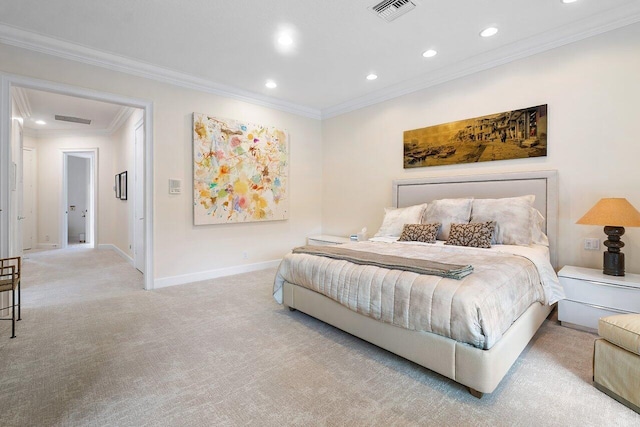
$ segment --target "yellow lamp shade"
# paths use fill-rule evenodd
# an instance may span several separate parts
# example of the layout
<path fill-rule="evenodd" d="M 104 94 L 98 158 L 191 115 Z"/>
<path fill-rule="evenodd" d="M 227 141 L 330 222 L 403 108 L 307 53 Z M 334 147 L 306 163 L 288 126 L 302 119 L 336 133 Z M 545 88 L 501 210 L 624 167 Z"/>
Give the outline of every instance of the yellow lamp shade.
<path fill-rule="evenodd" d="M 640 227 L 640 212 L 635 208 L 624 198 L 603 198 L 594 206 L 581 218 L 577 222 L 577 224 L 610 226 L 633 227 Z"/>

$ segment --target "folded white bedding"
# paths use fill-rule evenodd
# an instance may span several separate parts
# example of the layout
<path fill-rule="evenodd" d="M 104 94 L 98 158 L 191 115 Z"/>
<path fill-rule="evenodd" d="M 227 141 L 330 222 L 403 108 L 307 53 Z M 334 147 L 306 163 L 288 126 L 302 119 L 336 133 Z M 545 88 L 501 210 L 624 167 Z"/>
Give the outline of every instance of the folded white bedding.
<path fill-rule="evenodd" d="M 515 320 L 533 303 L 551 304 L 562 297 L 562 290 L 548 259 L 548 248 L 541 246 L 530 247 L 497 245 L 490 249 L 482 249 L 410 242 L 383 243 L 370 241 L 345 244 L 348 248 L 398 256 L 413 257 L 448 263 L 473 265 L 475 272 L 461 280 L 450 279 L 370 266 L 353 264 L 346 261 L 306 254 L 288 254 L 283 260 L 276 275 L 274 286 L 274 298 L 282 304 L 282 286 L 285 281 L 316 291 L 361 314 L 408 329 L 437 333 L 485 349 L 491 348 Z"/>

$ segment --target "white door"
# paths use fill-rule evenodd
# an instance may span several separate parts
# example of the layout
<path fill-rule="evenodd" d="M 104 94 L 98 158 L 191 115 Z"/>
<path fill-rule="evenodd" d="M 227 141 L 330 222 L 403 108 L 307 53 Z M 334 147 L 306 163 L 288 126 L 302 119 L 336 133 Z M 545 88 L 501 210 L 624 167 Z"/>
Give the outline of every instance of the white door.
<path fill-rule="evenodd" d="M 22 209 L 23 227 L 23 250 L 29 250 L 34 247 L 35 221 L 35 187 L 34 183 L 35 179 L 35 152 L 31 149 L 23 149 L 23 205 Z"/>
<path fill-rule="evenodd" d="M 135 159 L 134 182 L 134 267 L 144 274 L 145 258 L 145 240 L 144 231 L 145 227 L 144 208 L 144 124 L 142 120 L 136 124 L 135 131 Z"/>

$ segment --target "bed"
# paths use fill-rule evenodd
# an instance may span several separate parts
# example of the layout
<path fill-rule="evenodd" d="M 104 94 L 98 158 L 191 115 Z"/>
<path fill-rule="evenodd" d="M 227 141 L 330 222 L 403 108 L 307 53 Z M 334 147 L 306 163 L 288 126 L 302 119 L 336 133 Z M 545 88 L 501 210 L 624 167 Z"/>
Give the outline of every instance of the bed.
<path fill-rule="evenodd" d="M 301 311 L 449 378 L 469 388 L 470 393 L 477 397 L 493 392 L 551 311 L 554 304 L 562 295 L 554 270 L 557 263 L 557 230 L 558 188 L 556 171 L 528 172 L 403 180 L 394 180 L 392 198 L 395 212 L 407 212 L 419 206 L 436 206 L 443 200 L 473 200 L 480 215 L 484 203 L 506 198 L 527 199 L 541 214 L 539 225 L 548 240 L 548 246 L 532 244 L 528 247 L 511 245 L 492 245 L 491 249 L 461 248 L 445 245 L 443 241 L 433 244 L 399 242 L 380 236 L 372 242 L 362 242 L 344 245 L 334 251 L 357 255 L 355 260 L 336 259 L 326 254 L 296 253 L 287 255 L 279 268 L 274 285 L 274 299 L 290 309 Z M 366 265 L 359 255 L 376 256 L 372 253 L 380 253 L 397 261 L 404 260 L 426 262 L 428 267 L 444 268 L 425 275 L 412 270 L 402 271 L 403 265 L 390 267 Z M 500 281 L 502 304 L 509 304 L 507 309 L 497 309 L 493 301 L 478 303 L 473 295 L 479 295 L 479 282 L 484 276 L 487 288 Z M 434 302 L 450 311 L 444 320 L 434 313 L 418 314 L 411 304 L 434 307 Z M 335 295 L 336 289 L 330 282 L 348 282 L 364 276 L 363 282 L 344 287 L 362 295 Z M 439 261 L 456 261 L 454 267 L 472 268 L 473 272 L 461 278 L 448 277 L 450 265 Z M 369 305 L 358 306 L 349 302 L 363 298 Z M 506 280 L 503 273 L 517 271 L 513 279 Z M 508 288 L 501 284 L 511 281 L 519 285 Z M 520 286 L 520 281 L 530 280 L 531 285 Z M 450 243 L 454 239 L 454 227 L 448 237 Z M 506 317 L 497 316 L 495 311 L 505 311 Z M 394 302 L 389 302 L 388 293 L 393 293 Z M 424 289 L 425 297 L 414 291 Z M 388 220 L 386 215 L 379 234 Z M 407 292 L 406 298 L 401 298 L 400 292 Z M 496 229 L 494 234 L 507 233 Z"/>

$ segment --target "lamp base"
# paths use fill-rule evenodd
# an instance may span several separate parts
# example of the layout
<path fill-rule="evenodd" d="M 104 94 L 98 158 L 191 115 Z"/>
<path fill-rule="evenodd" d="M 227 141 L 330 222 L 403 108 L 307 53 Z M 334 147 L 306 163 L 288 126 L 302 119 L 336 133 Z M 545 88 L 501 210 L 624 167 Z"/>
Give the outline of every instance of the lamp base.
<path fill-rule="evenodd" d="M 625 276 L 625 262 L 624 253 L 603 252 L 603 272 L 605 275 L 620 276 Z"/>
<path fill-rule="evenodd" d="M 607 275 L 618 276 L 625 276 L 625 269 L 624 254 L 619 250 L 626 245 L 620 239 L 622 235 L 624 235 L 625 231 L 624 227 L 618 226 L 605 226 L 604 231 L 608 238 L 603 244 L 608 248 L 608 251 L 603 253 L 603 273 Z"/>

